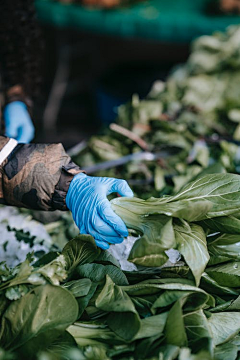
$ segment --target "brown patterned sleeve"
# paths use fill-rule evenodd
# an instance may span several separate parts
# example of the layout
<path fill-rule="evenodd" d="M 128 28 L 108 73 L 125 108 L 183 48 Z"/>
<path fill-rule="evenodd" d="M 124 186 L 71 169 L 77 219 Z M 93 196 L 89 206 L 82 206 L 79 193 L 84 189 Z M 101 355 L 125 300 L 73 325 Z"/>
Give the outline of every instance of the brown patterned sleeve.
<path fill-rule="evenodd" d="M 58 209 L 63 210 L 67 210 L 65 199 L 70 183 L 74 175 L 82 171 L 77 165 L 73 163 L 61 144 L 19 144 L 0 167 L 1 176 L 0 179 L 0 196 L 6 204 L 40 210 L 53 210 Z M 8 140 L 8 138 L 0 137 L 0 151 Z"/>

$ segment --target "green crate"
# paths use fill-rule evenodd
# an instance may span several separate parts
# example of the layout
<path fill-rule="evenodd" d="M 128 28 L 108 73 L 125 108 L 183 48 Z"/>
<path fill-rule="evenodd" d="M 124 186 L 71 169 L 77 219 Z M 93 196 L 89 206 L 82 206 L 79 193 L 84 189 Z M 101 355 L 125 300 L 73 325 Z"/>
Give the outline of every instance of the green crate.
<path fill-rule="evenodd" d="M 209 0 L 151 0 L 144 2 L 137 3 L 131 6 L 112 10 L 96 9 L 90 9 L 76 4 L 64 5 L 58 2 L 49 0 L 36 0 L 35 2 L 40 21 L 57 27 L 72 28 L 112 36 L 118 36 L 124 38 L 150 39 L 160 41 L 187 43 L 199 36 L 205 34 L 210 34 L 216 30 L 223 30 L 231 24 L 240 24 L 240 16 L 229 16 L 219 15 L 215 16 L 207 15 L 206 11 L 206 6 Z"/>

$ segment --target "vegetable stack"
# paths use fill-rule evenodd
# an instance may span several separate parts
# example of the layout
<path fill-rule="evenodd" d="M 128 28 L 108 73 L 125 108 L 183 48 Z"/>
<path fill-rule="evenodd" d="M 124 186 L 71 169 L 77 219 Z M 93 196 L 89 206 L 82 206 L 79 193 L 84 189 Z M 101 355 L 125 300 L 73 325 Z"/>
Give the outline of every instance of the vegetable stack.
<path fill-rule="evenodd" d="M 130 102 L 119 107 L 117 124 L 111 124 L 109 129 L 100 136 L 93 136 L 85 147 L 74 160 L 83 168 L 93 164 L 115 159 L 130 154 L 149 151 L 156 154 L 163 150 L 166 154 L 156 160 L 135 160 L 118 167 L 113 167 L 93 174 L 102 176 L 117 177 L 127 179 L 137 196 L 146 199 L 151 196 L 158 197 L 165 194 L 172 194 L 197 176 L 212 173 L 229 172 L 240 173 L 240 153 L 239 149 L 240 131 L 240 95 L 239 91 L 240 71 L 240 26 L 230 26 L 225 33 L 218 32 L 211 36 L 202 36 L 193 43 L 192 52 L 186 64 L 174 69 L 165 83 L 157 81 L 146 98 L 141 100 L 135 94 Z"/>
<path fill-rule="evenodd" d="M 240 198 L 240 176 L 232 174 L 217 174 L 203 177 L 189 184 L 176 195 L 150 199 L 145 201 L 137 198 L 118 198 L 111 201 L 114 211 L 123 217 L 130 231 L 134 231 L 141 237 L 136 242 L 128 259 L 136 264 L 155 266 L 152 271 L 125 272 L 120 269 L 117 261 L 112 255 L 97 248 L 92 237 L 87 235 L 81 235 L 67 243 L 61 254 L 52 252 L 44 256 L 32 265 L 31 255 L 22 263 L 12 270 L 1 264 L 1 304 L 0 313 L 1 323 L 0 342 L 1 346 L 0 359 L 18 359 L 23 358 L 43 360 L 70 359 L 155 360 L 159 359 L 198 360 L 238 360 L 240 348 L 240 233 L 239 220 Z M 181 266 L 159 268 L 166 260 L 165 249 L 176 248 L 182 254 L 185 264 Z"/>

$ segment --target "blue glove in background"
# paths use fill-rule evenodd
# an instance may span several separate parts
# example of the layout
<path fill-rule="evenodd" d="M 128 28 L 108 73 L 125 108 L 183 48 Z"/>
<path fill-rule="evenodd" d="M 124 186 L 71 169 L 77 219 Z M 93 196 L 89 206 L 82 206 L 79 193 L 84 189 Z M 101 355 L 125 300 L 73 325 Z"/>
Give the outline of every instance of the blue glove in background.
<path fill-rule="evenodd" d="M 81 173 L 74 176 L 73 180 L 71 182 L 67 193 L 66 200 L 67 207 L 71 210 L 74 220 L 79 229 L 81 234 L 89 234 L 93 236 L 97 245 L 98 246 L 103 249 L 108 249 L 110 244 L 120 243 L 124 240 L 123 238 L 128 236 L 128 231 L 125 224 L 119 216 L 115 214 L 111 207 L 110 203 L 107 198 L 107 195 L 117 191 L 121 196 L 133 197 L 133 193 L 125 180 L 103 177 L 92 177 L 82 173 Z"/>
<path fill-rule="evenodd" d="M 23 102 L 19 101 L 15 101 L 10 103 L 5 106 L 4 111 L 5 126 L 6 130 L 5 135 L 16 140 L 21 143 L 29 143 L 34 137 L 34 127 L 26 106 Z"/>

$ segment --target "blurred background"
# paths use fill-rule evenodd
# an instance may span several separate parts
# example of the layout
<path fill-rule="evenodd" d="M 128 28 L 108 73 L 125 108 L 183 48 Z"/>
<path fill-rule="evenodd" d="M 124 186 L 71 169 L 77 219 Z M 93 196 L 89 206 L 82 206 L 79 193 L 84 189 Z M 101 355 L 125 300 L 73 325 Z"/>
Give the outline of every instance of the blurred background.
<path fill-rule="evenodd" d="M 36 0 L 35 4 L 38 20 L 41 26 L 45 44 L 42 73 L 43 79 L 41 94 L 36 101 L 33 118 L 36 126 L 36 142 L 62 142 L 67 149 L 95 134 L 115 120 L 118 106 L 128 101 L 135 92 L 142 98 L 146 97 L 154 81 L 158 79 L 165 80 L 170 71 L 175 65 L 183 63 L 187 60 L 191 50 L 191 42 L 196 38 L 202 35 L 209 35 L 218 30 L 223 31 L 231 24 L 239 24 L 240 0 L 101 0 Z"/>

